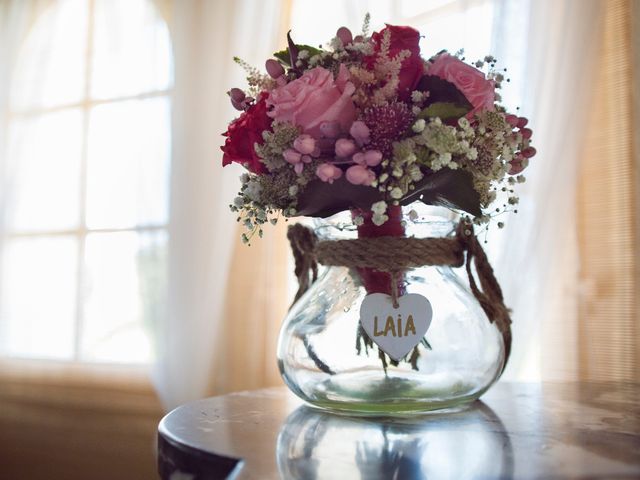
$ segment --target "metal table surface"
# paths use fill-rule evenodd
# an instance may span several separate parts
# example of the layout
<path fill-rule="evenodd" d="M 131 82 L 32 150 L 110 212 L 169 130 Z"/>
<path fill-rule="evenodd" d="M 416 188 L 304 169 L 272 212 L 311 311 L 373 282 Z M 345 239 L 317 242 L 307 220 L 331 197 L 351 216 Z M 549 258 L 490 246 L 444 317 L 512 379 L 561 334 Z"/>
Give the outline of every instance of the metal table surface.
<path fill-rule="evenodd" d="M 164 417 L 158 428 L 158 466 L 162 479 L 187 480 L 228 478 L 247 479 L 366 479 L 565 478 L 640 478 L 640 386 L 627 384 L 544 383 L 538 384 L 500 382 L 469 408 L 457 413 L 435 414 L 403 419 L 362 418 L 332 415 L 306 406 L 284 387 L 237 393 L 205 399 L 181 406 Z"/>

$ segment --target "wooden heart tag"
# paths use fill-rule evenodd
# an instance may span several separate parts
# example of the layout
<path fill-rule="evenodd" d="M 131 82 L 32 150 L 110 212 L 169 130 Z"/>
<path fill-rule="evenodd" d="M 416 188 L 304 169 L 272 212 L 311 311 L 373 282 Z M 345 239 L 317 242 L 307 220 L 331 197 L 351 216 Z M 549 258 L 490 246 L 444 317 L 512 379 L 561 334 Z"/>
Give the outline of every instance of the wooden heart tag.
<path fill-rule="evenodd" d="M 432 317 L 432 307 L 428 299 L 418 294 L 408 294 L 398 298 L 398 307 L 394 308 L 391 296 L 379 293 L 374 293 L 366 296 L 362 303 L 360 310 L 360 323 L 370 338 L 391 358 L 398 361 L 405 357 L 421 340 L 426 333 L 430 325 Z"/>

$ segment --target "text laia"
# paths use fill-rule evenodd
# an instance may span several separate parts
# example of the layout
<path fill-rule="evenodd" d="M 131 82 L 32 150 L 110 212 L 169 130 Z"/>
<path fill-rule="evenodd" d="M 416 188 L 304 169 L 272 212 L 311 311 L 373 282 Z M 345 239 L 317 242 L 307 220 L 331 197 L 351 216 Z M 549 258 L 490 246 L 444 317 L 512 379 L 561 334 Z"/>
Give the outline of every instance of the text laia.
<path fill-rule="evenodd" d="M 416 334 L 416 330 L 413 317 L 410 313 L 404 322 L 401 315 L 399 314 L 396 320 L 391 315 L 387 316 L 383 329 L 379 328 L 379 321 L 378 316 L 374 316 L 374 337 L 385 336 L 401 337 Z"/>

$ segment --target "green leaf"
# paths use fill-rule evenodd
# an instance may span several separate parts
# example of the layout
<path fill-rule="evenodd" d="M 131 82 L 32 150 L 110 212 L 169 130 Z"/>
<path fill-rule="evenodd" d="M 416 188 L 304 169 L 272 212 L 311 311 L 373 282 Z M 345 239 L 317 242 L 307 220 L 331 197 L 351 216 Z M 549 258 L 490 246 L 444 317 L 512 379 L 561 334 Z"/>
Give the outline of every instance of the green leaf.
<path fill-rule="evenodd" d="M 350 184 L 343 176 L 331 184 L 323 182 L 319 179 L 312 180 L 304 189 L 298 199 L 296 215 L 325 218 L 353 207 L 364 209 L 370 209 L 371 205 L 383 198 L 378 189 L 368 186 Z"/>
<path fill-rule="evenodd" d="M 467 107 L 469 111 L 473 108 L 471 104 L 460 90 L 452 83 L 433 75 L 425 75 L 420 80 L 416 89 L 417 90 L 425 92 L 429 92 L 429 96 L 427 100 L 427 105 L 442 102 L 455 104 L 455 105 Z"/>
<path fill-rule="evenodd" d="M 285 48 L 285 49 L 274 53 L 273 56 L 279 60 L 282 63 L 287 66 L 291 66 L 289 48 Z M 296 45 L 298 52 L 304 50 L 309 51 L 309 57 L 321 53 L 320 49 L 307 45 Z"/>
<path fill-rule="evenodd" d="M 330 184 L 317 179 L 312 180 L 304 189 L 298 199 L 296 216 L 305 216 L 325 218 L 352 208 L 370 209 L 372 204 L 383 199 L 383 195 L 378 189 L 371 187 L 351 184 L 344 176 Z M 407 205 L 416 201 L 421 201 L 426 204 L 444 206 L 465 211 L 475 216 L 482 215 L 479 195 L 474 188 L 471 174 L 467 171 L 444 169 L 426 174 L 424 178 L 415 184 L 415 188 L 399 202 L 403 205 Z"/>
<path fill-rule="evenodd" d="M 286 66 L 290 66 L 290 57 L 288 48 L 285 49 L 274 53 L 273 56 Z"/>
<path fill-rule="evenodd" d="M 482 213 L 479 193 L 474 189 L 472 176 L 469 172 L 459 169 L 453 170 L 444 167 L 442 170 L 426 174 L 424 178 L 415 184 L 415 189 L 401 200 L 402 205 L 407 205 L 417 200 L 419 200 L 428 205 L 437 205 L 462 210 L 476 216 L 481 216 Z"/>
<path fill-rule="evenodd" d="M 418 118 L 430 118 L 439 117 L 442 121 L 456 120 L 467 114 L 471 110 L 466 106 L 448 102 L 437 102 L 430 105 L 424 109 L 418 114 Z"/>

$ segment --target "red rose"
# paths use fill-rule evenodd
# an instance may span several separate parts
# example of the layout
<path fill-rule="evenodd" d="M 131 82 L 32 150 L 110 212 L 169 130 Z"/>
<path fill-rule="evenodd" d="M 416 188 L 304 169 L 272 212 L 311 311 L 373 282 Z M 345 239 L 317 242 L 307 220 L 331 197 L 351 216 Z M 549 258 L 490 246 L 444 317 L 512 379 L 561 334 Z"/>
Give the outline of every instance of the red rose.
<path fill-rule="evenodd" d="M 254 145 L 257 143 L 261 145 L 264 141 L 262 134 L 265 130 L 271 130 L 272 119 L 267 114 L 267 107 L 266 100 L 269 94 L 264 92 L 259 95 L 257 102 L 230 124 L 228 130 L 223 135 L 227 137 L 224 145 L 220 148 L 224 152 L 222 164 L 225 166 L 234 162 L 242 164 L 246 168 L 253 173 L 262 174 L 267 172 L 266 168 L 261 159 L 255 151 Z"/>
<path fill-rule="evenodd" d="M 386 31 L 390 32 L 390 40 L 389 57 L 393 58 L 402 51 L 405 50 L 410 52 L 410 56 L 403 60 L 399 78 L 398 95 L 399 99 L 405 101 L 409 100 L 411 93 L 416 87 L 424 74 L 424 65 L 420 55 L 420 47 L 419 45 L 420 35 L 418 31 L 408 26 L 396 26 L 388 25 L 381 31 L 373 33 L 372 38 L 374 45 L 374 54 L 366 59 L 365 62 L 368 68 L 372 69 L 381 48 L 382 41 Z"/>

